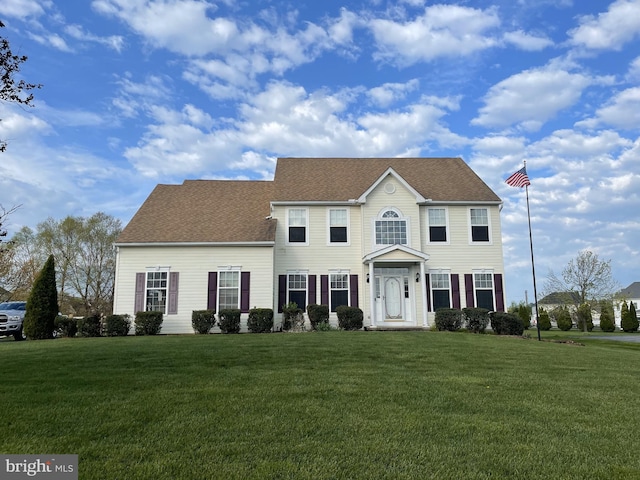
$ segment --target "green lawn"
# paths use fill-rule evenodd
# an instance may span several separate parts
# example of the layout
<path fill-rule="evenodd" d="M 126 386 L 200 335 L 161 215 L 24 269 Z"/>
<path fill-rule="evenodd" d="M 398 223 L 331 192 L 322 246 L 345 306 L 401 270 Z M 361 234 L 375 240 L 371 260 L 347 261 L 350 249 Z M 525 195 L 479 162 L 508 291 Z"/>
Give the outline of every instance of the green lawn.
<path fill-rule="evenodd" d="M 0 341 L 0 359 L 3 369 L 0 397 L 4 418 L 0 438 L 0 452 L 21 454 L 78 453 L 80 479 L 307 479 L 496 478 L 585 479 L 640 478 L 640 345 L 587 340 L 583 346 L 537 341 L 534 329 L 531 340 L 459 333 L 417 332 L 335 332 L 288 334 L 133 337 L 16 342 Z M 576 330 L 567 336 L 583 338 Z M 563 335 L 542 333 L 543 338 Z"/>

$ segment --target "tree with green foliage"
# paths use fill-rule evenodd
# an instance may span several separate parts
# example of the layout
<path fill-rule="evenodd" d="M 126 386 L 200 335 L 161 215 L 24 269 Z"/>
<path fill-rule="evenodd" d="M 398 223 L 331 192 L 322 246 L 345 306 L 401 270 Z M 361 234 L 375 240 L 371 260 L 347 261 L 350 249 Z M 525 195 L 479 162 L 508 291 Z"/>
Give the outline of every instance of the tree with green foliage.
<path fill-rule="evenodd" d="M 600 301 L 600 329 L 604 332 L 611 332 L 615 331 L 615 325 L 613 305 L 611 301 L 605 300 Z"/>
<path fill-rule="evenodd" d="M 58 302 L 55 269 L 54 255 L 50 255 L 35 281 L 30 294 L 27 300 L 26 309 L 23 325 L 25 335 L 30 339 L 48 339 L 53 338 L 53 334 L 55 327 L 55 320 L 58 313 Z"/>
<path fill-rule="evenodd" d="M 566 307 L 562 306 L 554 309 L 552 314 L 556 322 L 557 326 L 560 330 L 567 331 L 571 329 L 573 325 L 572 319 L 569 311 Z"/>
<path fill-rule="evenodd" d="M 587 331 L 591 332 L 594 327 L 592 319 L 592 312 L 591 305 L 587 303 L 582 303 L 576 310 L 576 325 L 579 330 Z"/>
<path fill-rule="evenodd" d="M 516 314 L 521 320 L 525 330 L 529 328 L 531 324 L 532 306 L 523 302 L 517 303 L 513 302 L 508 309 L 508 313 Z"/>
<path fill-rule="evenodd" d="M 548 312 L 546 311 L 541 307 L 540 306 L 539 312 L 538 323 L 539 321 L 540 330 L 546 331 L 550 330 L 552 326 L 551 323 L 550 317 Z"/>
<path fill-rule="evenodd" d="M 635 307 L 631 301 L 631 308 L 626 301 L 623 301 L 621 308 L 621 329 L 625 332 L 635 332 L 638 330 L 639 324 L 636 314 Z"/>

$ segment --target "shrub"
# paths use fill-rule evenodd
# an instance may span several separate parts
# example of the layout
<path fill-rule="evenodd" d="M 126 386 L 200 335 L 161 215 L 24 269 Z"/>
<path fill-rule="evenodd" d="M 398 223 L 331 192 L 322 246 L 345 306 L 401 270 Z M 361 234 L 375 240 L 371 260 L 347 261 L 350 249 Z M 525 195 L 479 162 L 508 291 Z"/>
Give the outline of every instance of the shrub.
<path fill-rule="evenodd" d="M 253 333 L 267 333 L 272 331 L 274 324 L 274 313 L 272 308 L 254 308 L 249 311 L 247 323 L 248 330 Z"/>
<path fill-rule="evenodd" d="M 586 326 L 586 331 L 591 332 L 594 327 L 592 319 L 592 313 L 590 304 L 584 303 L 579 306 L 576 311 L 576 324 L 578 329 L 585 332 L 585 324 Z"/>
<path fill-rule="evenodd" d="M 299 308 L 295 302 L 290 302 L 283 306 L 282 331 L 288 331 L 293 329 L 298 330 L 304 330 L 304 319 L 303 310 Z"/>
<path fill-rule="evenodd" d="M 435 324 L 438 331 L 459 331 L 463 323 L 462 311 L 458 309 L 446 308 L 441 308 L 436 311 L 435 318 Z"/>
<path fill-rule="evenodd" d="M 196 310 L 192 311 L 192 325 L 193 329 L 196 334 L 208 334 L 215 325 L 216 321 L 215 316 L 215 310 L 210 309 L 208 310 Z"/>
<path fill-rule="evenodd" d="M 626 301 L 624 301 L 621 307 L 621 329 L 625 332 L 635 332 L 638 330 L 639 324 L 638 320 L 636 316 L 635 307 L 632 302 L 631 307 L 629 307 Z"/>
<path fill-rule="evenodd" d="M 104 334 L 109 337 L 118 336 L 125 336 L 129 333 L 131 325 L 131 319 L 130 315 L 126 314 L 118 315 L 120 314 L 114 314 L 106 317 L 104 323 Z"/>
<path fill-rule="evenodd" d="M 48 339 L 53 338 L 53 334 L 55 327 L 55 320 L 58 315 L 59 310 L 58 305 L 56 280 L 55 275 L 55 264 L 53 255 L 50 255 L 35 280 L 27 301 L 25 314 L 23 322 L 23 332 L 29 339 Z"/>
<path fill-rule="evenodd" d="M 323 305 L 311 304 L 307 306 L 307 312 L 311 326 L 311 330 L 316 330 L 318 324 L 323 323 L 329 323 L 329 309 L 328 305 Z"/>
<path fill-rule="evenodd" d="M 573 324 L 570 313 L 565 307 L 559 307 L 554 309 L 552 313 L 557 325 L 560 330 L 567 331 L 572 328 Z"/>
<path fill-rule="evenodd" d="M 317 324 L 315 330 L 320 332 L 329 331 L 335 330 L 335 328 L 331 325 L 329 321 L 325 321 L 327 322 L 321 322 Z"/>
<path fill-rule="evenodd" d="M 491 327 L 494 332 L 499 335 L 516 335 L 521 336 L 524 331 L 524 327 L 523 322 L 519 315 L 513 313 L 495 312 L 490 317 Z"/>
<path fill-rule="evenodd" d="M 226 334 L 239 333 L 240 331 L 241 311 L 238 309 L 222 309 L 218 315 L 219 319 L 218 321 L 218 325 L 222 332 Z"/>
<path fill-rule="evenodd" d="M 611 302 L 604 300 L 600 302 L 600 329 L 604 332 L 611 332 L 615 331 L 615 325 L 613 305 Z"/>
<path fill-rule="evenodd" d="M 96 314 L 86 317 L 82 318 L 78 320 L 78 331 L 81 336 L 86 337 L 101 337 L 101 320 L 100 315 Z"/>
<path fill-rule="evenodd" d="M 363 311 L 356 307 L 352 307 L 343 305 L 336 308 L 336 312 L 338 319 L 338 324 L 340 329 L 347 330 L 357 330 L 362 329 L 363 325 Z"/>
<path fill-rule="evenodd" d="M 539 323 L 540 330 L 546 331 L 550 330 L 552 326 L 549 314 L 542 308 L 540 308 L 538 321 Z"/>
<path fill-rule="evenodd" d="M 163 313 L 156 311 L 138 311 L 135 316 L 135 335 L 156 335 L 160 333 L 163 321 Z"/>
<path fill-rule="evenodd" d="M 514 314 L 518 316 L 522 321 L 525 330 L 530 328 L 531 324 L 532 306 L 523 302 L 517 304 L 513 302 L 508 309 L 508 313 Z"/>
<path fill-rule="evenodd" d="M 473 333 L 483 333 L 488 325 L 490 320 L 489 317 L 489 310 L 482 308 L 464 308 L 463 311 L 465 319 L 465 323 L 467 330 Z"/>
<path fill-rule="evenodd" d="M 58 331 L 60 336 L 66 337 L 70 338 L 75 336 L 78 331 L 78 326 L 76 321 L 74 318 L 61 315 L 58 315 L 55 320 L 54 323 L 56 331 Z"/>

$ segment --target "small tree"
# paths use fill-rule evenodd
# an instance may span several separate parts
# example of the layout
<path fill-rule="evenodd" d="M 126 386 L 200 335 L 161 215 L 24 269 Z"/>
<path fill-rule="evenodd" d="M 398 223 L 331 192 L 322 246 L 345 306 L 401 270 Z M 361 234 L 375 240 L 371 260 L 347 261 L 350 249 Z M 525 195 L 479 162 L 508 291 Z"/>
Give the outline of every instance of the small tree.
<path fill-rule="evenodd" d="M 540 328 L 540 330 L 546 331 L 550 330 L 552 326 L 550 318 L 549 313 L 545 311 L 542 307 L 540 307 L 539 312 L 539 316 L 538 320 Z"/>
<path fill-rule="evenodd" d="M 626 301 L 623 301 L 621 308 L 621 329 L 625 332 L 635 332 L 638 330 L 639 324 L 638 320 L 636 316 L 635 308 L 631 302 L 632 307 L 630 308 Z"/>
<path fill-rule="evenodd" d="M 31 339 L 48 339 L 53 338 L 53 333 L 55 329 L 55 320 L 58 314 L 58 304 L 54 256 L 50 255 L 41 271 L 35 281 L 32 289 L 27 301 L 23 327 L 25 335 Z"/>
<path fill-rule="evenodd" d="M 567 331 L 571 329 L 573 325 L 572 318 L 571 320 L 571 315 L 567 308 L 563 307 L 559 307 L 554 309 L 552 313 L 557 325 L 560 330 Z"/>
<path fill-rule="evenodd" d="M 609 301 L 604 300 L 600 302 L 600 327 L 603 332 L 611 332 L 615 331 L 615 324 L 614 317 L 613 304 Z"/>
<path fill-rule="evenodd" d="M 583 331 L 587 331 L 591 332 L 594 327 L 592 319 L 592 315 L 591 306 L 587 303 L 583 303 L 577 308 L 576 313 L 576 324 L 578 329 Z"/>

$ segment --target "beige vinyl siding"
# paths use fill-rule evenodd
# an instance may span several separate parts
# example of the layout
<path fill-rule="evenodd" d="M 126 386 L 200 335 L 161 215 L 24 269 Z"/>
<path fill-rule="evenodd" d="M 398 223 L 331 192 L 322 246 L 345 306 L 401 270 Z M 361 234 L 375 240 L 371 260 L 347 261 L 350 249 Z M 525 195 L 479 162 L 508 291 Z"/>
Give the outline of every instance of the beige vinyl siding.
<path fill-rule="evenodd" d="M 251 272 L 250 307 L 272 308 L 273 276 L 273 247 L 218 247 L 196 246 L 154 247 L 133 247 L 119 246 L 116 276 L 116 289 L 114 297 L 114 314 L 128 314 L 134 317 L 135 287 L 136 273 L 144 272 L 153 267 L 170 267 L 170 272 L 179 272 L 178 311 L 177 315 L 164 315 L 163 324 L 161 333 L 169 334 L 178 333 L 193 333 L 191 322 L 192 311 L 206 309 L 208 294 L 208 272 L 218 271 L 221 266 L 239 266 L 243 272 Z M 242 319 L 246 321 L 245 314 Z"/>

